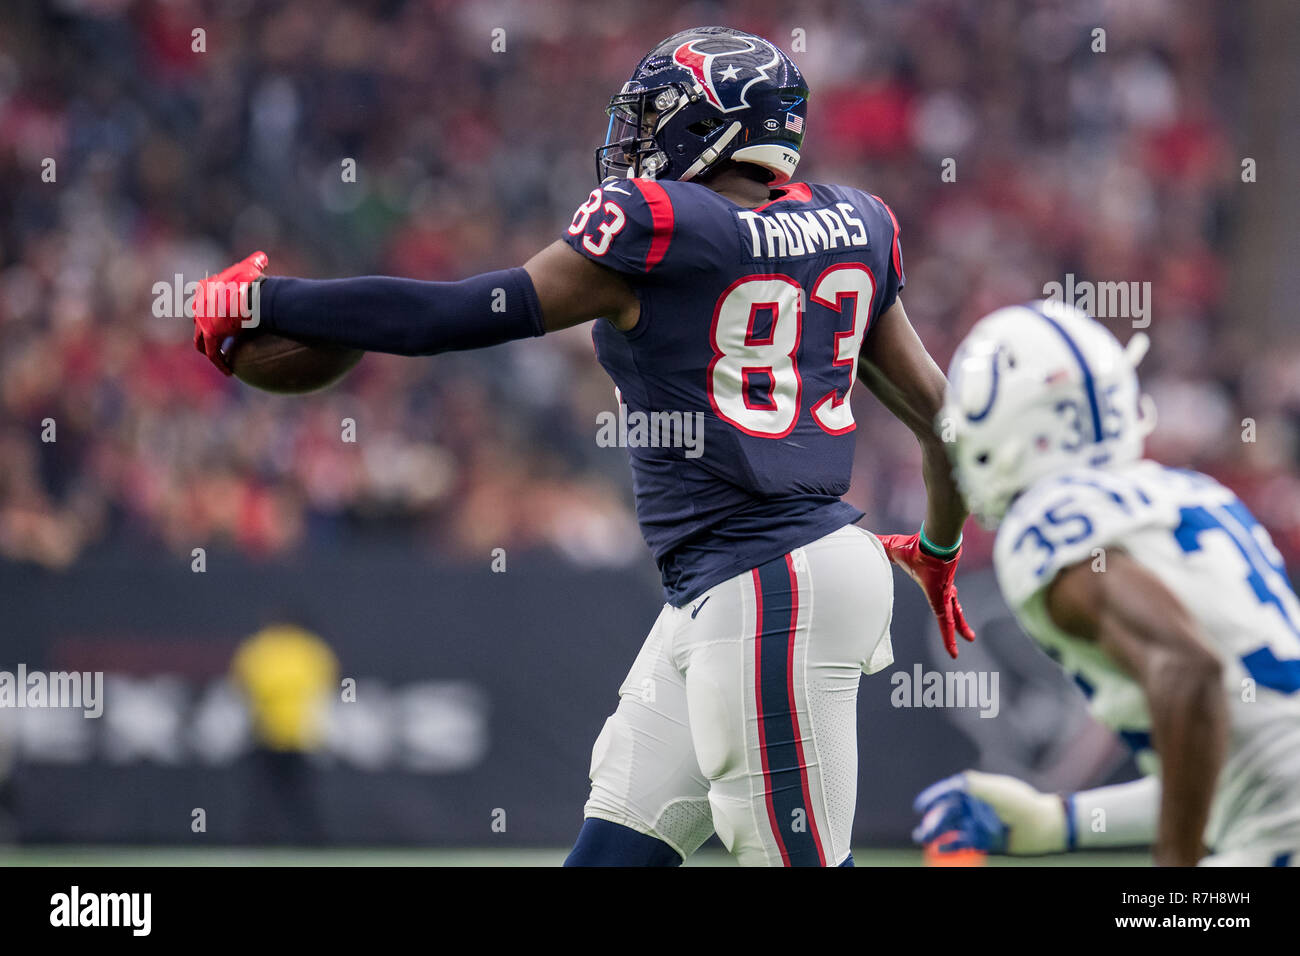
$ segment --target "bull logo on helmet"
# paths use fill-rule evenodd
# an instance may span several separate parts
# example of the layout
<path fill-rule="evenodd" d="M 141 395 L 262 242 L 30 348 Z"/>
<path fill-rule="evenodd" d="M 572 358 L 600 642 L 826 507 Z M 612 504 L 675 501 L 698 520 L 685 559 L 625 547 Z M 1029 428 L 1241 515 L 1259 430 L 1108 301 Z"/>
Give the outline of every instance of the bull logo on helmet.
<path fill-rule="evenodd" d="M 750 107 L 745 95 L 752 85 L 762 79 L 772 80 L 767 71 L 779 64 L 780 52 L 774 47 L 762 40 L 725 37 L 711 37 L 682 43 L 673 51 L 672 60 L 691 71 L 703 89 L 707 100 L 722 112 L 727 113 Z M 772 55 L 766 62 L 758 63 L 754 62 L 766 52 Z"/>

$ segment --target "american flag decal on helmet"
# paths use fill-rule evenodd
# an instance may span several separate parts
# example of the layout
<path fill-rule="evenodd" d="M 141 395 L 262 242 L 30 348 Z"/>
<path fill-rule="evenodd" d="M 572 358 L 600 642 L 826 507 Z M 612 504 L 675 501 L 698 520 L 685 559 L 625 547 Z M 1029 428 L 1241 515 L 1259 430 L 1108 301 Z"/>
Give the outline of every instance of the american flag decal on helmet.
<path fill-rule="evenodd" d="M 792 131 L 796 134 L 802 134 L 803 124 L 803 118 L 791 112 L 786 114 L 785 121 L 785 128 Z"/>

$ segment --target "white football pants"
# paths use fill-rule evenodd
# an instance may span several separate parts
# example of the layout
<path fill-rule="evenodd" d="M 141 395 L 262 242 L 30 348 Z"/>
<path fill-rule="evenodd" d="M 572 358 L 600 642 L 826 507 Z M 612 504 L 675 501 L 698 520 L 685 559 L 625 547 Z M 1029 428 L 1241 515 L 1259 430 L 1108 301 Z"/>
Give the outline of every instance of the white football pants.
<path fill-rule="evenodd" d="M 891 566 L 879 541 L 867 531 L 850 524 L 802 548 L 721 583 L 681 609 L 665 605 L 621 687 L 618 709 L 609 717 L 593 748 L 590 795 L 584 815 L 620 824 L 663 841 L 687 858 L 714 832 L 742 865 L 841 865 L 849 855 L 857 779 L 856 704 L 860 676 L 887 667 L 893 660 L 889 631 L 893 601 Z"/>

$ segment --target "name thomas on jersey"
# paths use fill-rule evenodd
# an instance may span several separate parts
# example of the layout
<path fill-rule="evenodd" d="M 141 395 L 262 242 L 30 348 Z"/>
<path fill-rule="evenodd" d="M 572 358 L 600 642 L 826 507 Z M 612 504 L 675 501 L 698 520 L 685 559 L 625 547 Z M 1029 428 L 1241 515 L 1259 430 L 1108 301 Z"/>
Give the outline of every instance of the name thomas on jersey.
<path fill-rule="evenodd" d="M 853 206 L 845 201 L 829 207 L 797 212 L 780 211 L 769 213 L 747 210 L 736 211 L 737 220 L 749 229 L 741 237 L 748 238 L 751 259 L 792 258 L 851 248 L 866 248 L 869 243 L 865 224 L 854 212 Z"/>

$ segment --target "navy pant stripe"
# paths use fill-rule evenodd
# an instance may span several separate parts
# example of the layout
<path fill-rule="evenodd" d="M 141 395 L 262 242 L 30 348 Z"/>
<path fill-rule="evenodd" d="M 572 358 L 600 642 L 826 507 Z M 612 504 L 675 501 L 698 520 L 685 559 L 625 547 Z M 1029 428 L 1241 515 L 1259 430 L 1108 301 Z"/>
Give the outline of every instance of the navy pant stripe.
<path fill-rule="evenodd" d="M 756 590 L 755 691 L 769 821 L 776 836 L 783 862 L 792 866 L 825 866 L 808 797 L 806 774 L 793 699 L 793 646 L 797 613 L 797 584 L 788 556 L 761 565 L 753 572 Z"/>

